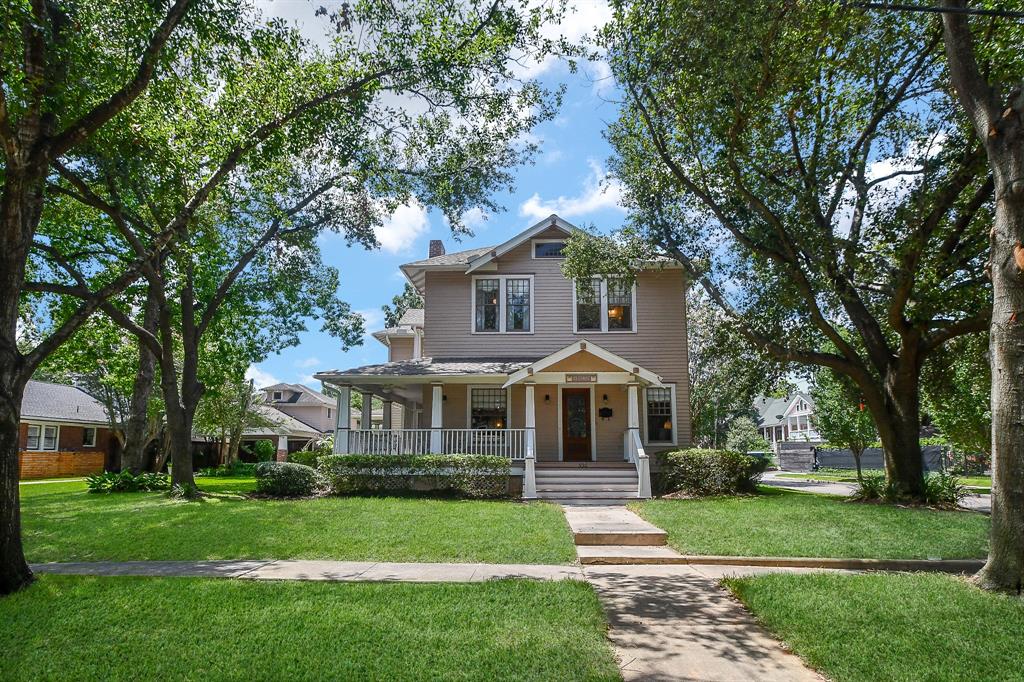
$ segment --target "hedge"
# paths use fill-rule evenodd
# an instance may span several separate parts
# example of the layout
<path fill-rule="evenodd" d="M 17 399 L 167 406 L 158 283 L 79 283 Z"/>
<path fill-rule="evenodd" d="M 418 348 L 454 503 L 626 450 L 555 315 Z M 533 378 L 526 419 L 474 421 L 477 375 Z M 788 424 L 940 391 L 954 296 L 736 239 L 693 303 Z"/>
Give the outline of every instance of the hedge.
<path fill-rule="evenodd" d="M 339 454 L 318 457 L 318 470 L 328 481 L 333 494 L 366 493 L 381 493 L 413 490 L 416 479 L 429 478 L 428 487 L 433 490 L 453 493 L 473 498 L 499 498 L 507 495 L 511 466 L 506 458 L 496 456 L 463 454 L 433 455 L 371 455 Z"/>
<path fill-rule="evenodd" d="M 678 492 L 695 497 L 755 492 L 757 483 L 769 464 L 769 460 L 732 451 L 707 449 L 685 449 L 662 453 L 662 479 L 666 492 Z"/>

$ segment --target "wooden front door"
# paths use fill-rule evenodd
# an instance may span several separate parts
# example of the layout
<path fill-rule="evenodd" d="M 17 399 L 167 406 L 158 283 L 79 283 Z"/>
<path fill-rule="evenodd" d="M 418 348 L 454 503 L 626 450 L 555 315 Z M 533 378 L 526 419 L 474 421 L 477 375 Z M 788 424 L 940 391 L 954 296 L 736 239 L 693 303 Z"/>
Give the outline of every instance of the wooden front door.
<path fill-rule="evenodd" d="M 591 443 L 590 394 L 590 388 L 564 388 L 562 392 L 562 437 L 563 461 L 587 461 L 591 460 L 592 447 Z"/>

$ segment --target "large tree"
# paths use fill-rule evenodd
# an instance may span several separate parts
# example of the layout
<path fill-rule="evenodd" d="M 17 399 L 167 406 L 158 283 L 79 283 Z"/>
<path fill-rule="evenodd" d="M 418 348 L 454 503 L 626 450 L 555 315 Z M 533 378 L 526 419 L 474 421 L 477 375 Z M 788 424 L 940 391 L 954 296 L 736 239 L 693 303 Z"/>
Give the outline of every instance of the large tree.
<path fill-rule="evenodd" d="M 990 331 L 993 483 L 990 550 L 988 561 L 978 576 L 979 583 L 988 588 L 1020 592 L 1024 579 L 1024 66 L 1019 55 L 1024 38 L 1024 23 L 986 16 L 971 21 L 963 12 L 967 7 L 965 0 L 945 0 L 940 4 L 953 10 L 942 15 L 944 41 L 951 83 L 986 155 L 994 181 L 996 201 L 995 218 L 989 233 L 990 250 L 987 267 L 994 288 Z"/>
<path fill-rule="evenodd" d="M 386 328 L 397 326 L 404 314 L 410 309 L 422 308 L 423 304 L 423 299 L 416 289 L 410 283 L 406 282 L 402 292 L 392 298 L 391 305 L 384 304 L 381 309 L 384 315 L 384 324 Z"/>
<path fill-rule="evenodd" d="M 17 486 L 17 428 L 24 385 L 34 369 L 99 307 L 116 308 L 109 300 L 143 274 L 150 282 L 195 227 L 218 224 L 203 208 L 217 194 L 246 186 L 227 182 L 242 165 L 251 178 L 325 140 L 339 148 L 340 169 L 361 188 L 360 197 L 385 199 L 346 206 L 350 215 L 371 221 L 406 196 L 451 210 L 489 204 L 487 193 L 510 179 L 502 169 L 520 160 L 530 145 L 515 147 L 525 131 L 550 113 L 549 101 L 537 86 L 513 81 L 512 59 L 542 59 L 553 44 L 539 35 L 546 22 L 558 16 L 558 8 L 528 9 L 523 2 L 428 2 L 402 6 L 370 0 L 346 6 L 335 18 L 338 32 L 327 49 L 316 50 L 280 22 L 264 23 L 245 2 L 199 3 L 47 3 L 41 1 L 4 6 L 2 41 L 0 135 L 5 150 L 0 301 L 0 539 L 0 594 L 17 589 L 32 578 L 21 551 Z M 55 189 L 76 197 L 110 220 L 105 232 L 118 237 L 87 251 L 61 252 L 59 239 L 36 238 L 47 195 Z M 14 343 L 25 293 L 77 297 L 81 302 L 71 315 L 53 320 L 28 352 Z M 120 167 L 117 162 L 138 161 L 142 152 L 144 170 L 164 169 L 152 177 Z M 282 197 L 277 207 L 296 206 L 302 197 Z M 152 113 L 162 108 L 177 115 L 157 120 Z M 178 439 L 188 425 L 174 418 Z M 173 311 L 166 311 L 160 324 L 173 324 Z M 406 192 L 395 191 L 400 175 L 406 180 Z M 39 266 L 28 267 L 30 253 L 39 258 Z M 132 188 L 130 179 L 150 181 Z M 458 230 L 458 213 L 448 216 Z"/>
<path fill-rule="evenodd" d="M 850 378 L 860 390 L 880 433 L 890 480 L 908 498 L 923 499 L 924 481 L 920 444 L 920 369 L 928 355 L 956 336 L 985 329 L 989 308 L 982 270 L 985 235 L 993 188 L 980 146 L 967 133 L 944 86 L 941 47 L 933 24 L 914 16 L 870 16 L 834 5 L 766 1 L 738 4 L 693 0 L 666 4 L 619 2 L 604 37 L 613 71 L 628 96 L 608 134 L 616 152 L 612 170 L 624 182 L 632 232 L 602 247 L 626 253 L 617 262 L 636 262 L 646 245 L 678 259 L 753 344 L 781 362 L 828 367 Z M 639 252 L 630 253 L 630 235 Z"/>
<path fill-rule="evenodd" d="M 982 461 L 988 461 L 991 455 L 992 439 L 991 394 L 991 375 L 988 350 L 989 342 L 987 333 L 958 338 L 930 357 L 924 368 L 924 400 L 925 408 L 933 423 L 955 451 L 963 455 L 981 455 Z"/>

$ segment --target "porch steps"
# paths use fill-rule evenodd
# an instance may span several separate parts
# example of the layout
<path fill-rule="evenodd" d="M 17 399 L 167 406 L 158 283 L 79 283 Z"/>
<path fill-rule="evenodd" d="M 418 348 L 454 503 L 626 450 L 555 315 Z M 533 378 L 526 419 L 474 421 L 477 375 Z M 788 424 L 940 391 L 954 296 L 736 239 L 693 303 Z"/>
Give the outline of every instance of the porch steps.
<path fill-rule="evenodd" d="M 601 466 L 570 464 L 562 464 L 557 466 L 547 465 L 537 468 L 536 473 L 537 498 L 572 505 L 609 505 L 624 504 L 629 501 L 637 499 L 638 479 L 635 467 L 627 463 Z"/>

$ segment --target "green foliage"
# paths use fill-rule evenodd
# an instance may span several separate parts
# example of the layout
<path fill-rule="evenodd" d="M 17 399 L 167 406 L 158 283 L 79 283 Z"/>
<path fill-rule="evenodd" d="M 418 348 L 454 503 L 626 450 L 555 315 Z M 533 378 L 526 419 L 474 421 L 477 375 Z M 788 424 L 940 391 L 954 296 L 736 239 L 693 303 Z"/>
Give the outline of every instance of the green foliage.
<path fill-rule="evenodd" d="M 408 309 L 423 308 L 423 298 L 411 284 L 406 281 L 403 292 L 393 297 L 391 306 L 385 305 L 381 308 L 384 314 L 384 326 L 387 328 L 397 326 L 402 317 Z"/>
<path fill-rule="evenodd" d="M 816 372 L 814 385 L 810 389 L 815 402 L 814 418 L 817 430 L 830 444 L 852 451 L 858 463 L 861 455 L 877 438 L 877 431 L 871 413 L 861 406 L 860 392 L 852 380 L 829 369 L 825 368 Z"/>
<path fill-rule="evenodd" d="M 934 472 L 926 475 L 924 503 L 935 507 L 956 508 L 969 493 L 957 476 L 946 472 Z M 877 474 L 871 473 L 863 476 L 852 496 L 855 499 L 863 501 L 876 501 L 897 504 L 905 502 L 896 486 L 892 485 L 882 473 Z"/>
<path fill-rule="evenodd" d="M 693 497 L 740 494 L 755 492 L 757 483 L 768 465 L 768 460 L 733 451 L 702 449 L 685 449 L 661 454 L 662 460 L 662 479 L 667 492 L 678 492 Z"/>
<path fill-rule="evenodd" d="M 332 435 L 328 435 L 313 442 L 306 449 L 290 453 L 288 457 L 288 461 L 306 465 L 315 468 L 320 457 L 332 454 L 334 439 Z"/>
<path fill-rule="evenodd" d="M 129 470 L 120 472 L 105 472 L 87 477 L 86 481 L 89 492 L 94 493 L 143 492 L 170 490 L 171 486 L 169 478 L 166 474 L 145 472 L 133 475 Z"/>
<path fill-rule="evenodd" d="M 988 358 L 989 334 L 979 334 L 955 339 L 930 357 L 923 370 L 924 408 L 945 439 L 957 451 L 968 454 L 980 454 L 987 457 L 991 451 L 991 370 Z"/>
<path fill-rule="evenodd" d="M 257 492 L 276 497 L 309 497 L 324 488 L 324 480 L 316 470 L 309 466 L 292 462 L 268 462 L 259 462 L 253 469 L 257 484 Z"/>
<path fill-rule="evenodd" d="M 253 476 L 256 463 L 249 463 L 235 460 L 230 463 L 217 467 L 211 467 L 202 469 L 196 474 L 206 477 L 233 478 L 243 478 Z"/>
<path fill-rule="evenodd" d="M 416 479 L 422 478 L 429 479 L 424 483 L 429 489 L 452 493 L 473 498 L 499 498 L 507 495 L 511 466 L 507 459 L 495 456 L 458 454 L 442 455 L 363 455 L 339 454 L 319 457 L 318 469 L 329 479 L 333 494 L 398 492 L 416 490 Z"/>
<path fill-rule="evenodd" d="M 771 445 L 761 436 L 753 419 L 747 416 L 741 416 L 732 420 L 726 435 L 726 445 L 728 449 L 742 453 L 770 451 Z"/>
<path fill-rule="evenodd" d="M 252 447 L 252 453 L 259 462 L 268 462 L 274 460 L 276 455 L 276 447 L 272 441 L 266 439 L 262 439 L 255 442 Z"/>

